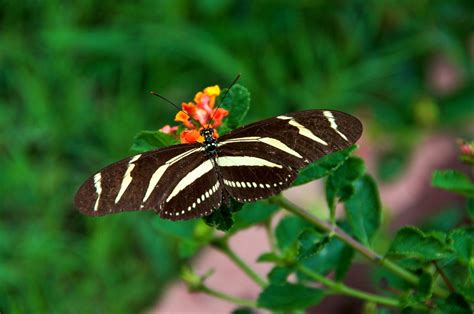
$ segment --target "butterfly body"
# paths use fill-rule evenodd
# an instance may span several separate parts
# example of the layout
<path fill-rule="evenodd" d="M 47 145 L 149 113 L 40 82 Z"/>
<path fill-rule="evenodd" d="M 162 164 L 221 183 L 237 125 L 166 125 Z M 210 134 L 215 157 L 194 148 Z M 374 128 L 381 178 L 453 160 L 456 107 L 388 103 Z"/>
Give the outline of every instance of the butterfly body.
<path fill-rule="evenodd" d="M 214 129 L 212 128 L 204 128 L 200 133 L 203 138 L 204 138 L 203 145 L 207 155 L 211 157 L 216 155 L 217 153 L 218 142 L 216 138 L 215 139 L 213 135 L 214 133 Z"/>
<path fill-rule="evenodd" d="M 358 140 L 362 132 L 362 126 L 359 120 L 350 115 L 338 111 L 322 110 L 308 110 L 283 115 L 253 123 L 236 129 L 216 140 L 213 128 L 205 128 L 200 132 L 204 143 L 180 144 L 136 155 L 113 164 L 101 170 L 87 180 L 81 187 L 76 195 L 75 202 L 77 208 L 83 213 L 94 216 L 126 211 L 151 209 L 159 213 L 161 217 L 173 220 L 182 220 L 208 215 L 232 198 L 240 202 L 249 202 L 270 197 L 291 186 L 301 168 L 329 153 L 346 148 Z"/>

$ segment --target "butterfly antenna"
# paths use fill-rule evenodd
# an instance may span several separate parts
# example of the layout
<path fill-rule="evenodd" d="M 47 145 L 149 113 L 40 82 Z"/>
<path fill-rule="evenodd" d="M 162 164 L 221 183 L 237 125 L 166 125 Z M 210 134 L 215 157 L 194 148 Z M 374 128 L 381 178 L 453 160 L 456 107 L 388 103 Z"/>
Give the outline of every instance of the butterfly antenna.
<path fill-rule="evenodd" d="M 230 90 L 240 78 L 240 73 L 238 73 L 236 77 L 227 89 L 225 94 L 224 95 L 222 99 L 219 103 L 207 125 L 207 129 L 211 125 L 214 118 L 215 113 L 217 113 L 217 112 L 220 107 L 220 106 L 224 101 L 228 94 Z"/>
<path fill-rule="evenodd" d="M 186 116 L 187 114 L 188 118 L 199 124 L 200 123 L 193 118 L 187 113 L 180 108 L 174 103 L 170 100 L 163 96 L 159 94 L 154 91 L 150 91 L 150 94 L 160 98 L 166 102 L 170 104 L 180 112 L 183 112 Z"/>

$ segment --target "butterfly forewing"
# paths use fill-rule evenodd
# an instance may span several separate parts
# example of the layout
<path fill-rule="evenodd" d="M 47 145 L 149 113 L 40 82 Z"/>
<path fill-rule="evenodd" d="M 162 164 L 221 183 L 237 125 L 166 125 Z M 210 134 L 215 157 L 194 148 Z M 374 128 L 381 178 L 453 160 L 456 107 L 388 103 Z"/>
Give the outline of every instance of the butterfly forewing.
<path fill-rule="evenodd" d="M 225 188 L 231 196 L 240 201 L 251 201 L 271 196 L 290 186 L 292 182 L 296 177 L 297 171 L 309 163 L 335 151 L 343 149 L 355 143 L 362 133 L 362 125 L 357 119 L 347 114 L 335 111 L 323 110 L 310 110 L 301 112 L 287 114 L 254 123 L 237 129 L 221 137 L 219 145 L 219 158 L 232 157 L 235 161 L 239 156 L 242 163 L 253 163 L 252 167 L 240 165 L 238 161 L 234 162 L 234 166 L 221 167 Z"/>
<path fill-rule="evenodd" d="M 359 120 L 348 114 L 336 111 L 322 110 L 306 110 L 308 111 L 295 112 L 256 122 L 246 126 L 238 128 L 220 138 L 221 143 L 231 140 L 237 142 L 241 139 L 245 139 L 249 137 L 255 138 L 261 138 L 263 137 L 278 140 L 311 162 L 325 155 L 345 148 L 356 142 L 360 137 L 362 133 L 362 126 Z M 281 149 L 280 155 L 285 152 L 285 149 Z"/>

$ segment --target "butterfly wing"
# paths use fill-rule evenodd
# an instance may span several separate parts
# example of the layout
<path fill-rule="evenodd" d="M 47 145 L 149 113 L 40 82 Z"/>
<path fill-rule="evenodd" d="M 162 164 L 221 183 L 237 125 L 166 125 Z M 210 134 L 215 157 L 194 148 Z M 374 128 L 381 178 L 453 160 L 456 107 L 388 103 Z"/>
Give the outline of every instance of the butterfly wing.
<path fill-rule="evenodd" d="M 220 185 L 216 185 L 217 179 L 215 170 L 204 152 L 201 144 L 185 144 L 173 146 L 136 155 L 117 162 L 101 170 L 87 180 L 80 188 L 75 197 L 75 206 L 85 214 L 95 216 L 124 211 L 128 211 L 152 209 L 160 213 L 161 217 L 175 220 L 180 219 L 187 219 L 204 215 L 206 211 L 209 211 L 220 206 L 222 189 Z M 192 207 L 192 200 L 196 201 L 204 193 L 205 199 L 197 206 Z M 208 187 L 205 191 L 200 189 L 198 184 Z M 212 197 L 206 197 L 209 193 L 209 186 L 212 192 Z"/>
<path fill-rule="evenodd" d="M 290 186 L 296 176 L 299 169 L 312 162 L 328 154 L 345 148 L 356 142 L 362 134 L 362 125 L 359 120 L 348 114 L 336 111 L 324 110 L 309 110 L 284 115 L 264 120 L 236 129 L 220 138 L 218 147 L 219 153 L 217 160 L 226 190 L 230 195 L 240 201 L 251 201 L 268 197 L 276 194 Z"/>

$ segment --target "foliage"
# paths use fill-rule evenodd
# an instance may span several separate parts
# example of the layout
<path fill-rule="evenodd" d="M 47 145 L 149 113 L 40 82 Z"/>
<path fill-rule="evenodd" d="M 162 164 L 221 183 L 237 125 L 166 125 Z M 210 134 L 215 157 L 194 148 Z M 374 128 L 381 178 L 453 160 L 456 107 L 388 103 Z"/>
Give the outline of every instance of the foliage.
<path fill-rule="evenodd" d="M 181 257 L 190 257 L 207 244 L 220 250 L 238 265 L 251 278 L 263 288 L 256 301 L 242 300 L 217 292 L 206 286 L 205 280 L 210 274 L 201 277 L 187 268 L 181 276 L 192 290 L 209 293 L 240 305 L 277 311 L 291 311 L 304 309 L 318 304 L 328 294 L 345 294 L 370 302 L 374 311 L 380 306 L 398 307 L 402 313 L 417 311 L 439 313 L 449 312 L 458 313 L 467 313 L 474 299 L 473 261 L 474 257 L 474 227 L 466 226 L 447 231 L 437 230 L 425 231 L 413 226 L 403 227 L 397 232 L 381 264 L 394 275 L 407 282 L 400 293 L 389 297 L 365 292 L 346 286 L 343 282 L 357 252 L 361 253 L 377 264 L 383 258 L 371 250 L 373 239 L 381 225 L 381 204 L 375 180 L 368 174 L 363 159 L 351 155 L 356 146 L 328 155 L 302 170 L 294 185 L 326 177 L 325 185 L 330 221 L 325 222 L 296 207 L 280 196 L 271 199 L 243 205 L 233 201 L 203 219 L 209 227 L 198 237 L 187 226 L 179 233 Z M 228 239 L 238 231 L 257 224 L 264 224 L 268 229 L 270 240 L 275 242 L 270 251 L 262 253 L 257 261 L 274 264 L 267 281 L 259 277 L 250 267 L 240 260 L 228 245 Z M 465 195 L 470 183 L 469 178 L 453 170 L 433 173 L 433 185 Z M 249 94 L 243 86 L 237 84 L 230 91 L 234 88 L 242 95 L 248 95 L 240 99 L 232 97 L 226 104 L 228 110 L 234 113 L 240 109 L 247 113 Z M 280 206 L 297 215 L 288 215 L 282 218 L 273 230 L 270 223 Z M 338 203 L 343 203 L 345 211 L 345 220 L 335 221 L 335 208 Z M 227 232 L 225 236 L 216 236 L 212 228 Z M 310 285 L 314 280 L 324 286 L 316 289 Z M 295 274 L 296 282 L 289 282 L 289 276 Z M 175 227 L 167 223 L 170 228 L 178 230 L 179 224 Z M 145 137 L 137 137 L 136 141 L 142 142 Z M 400 262 L 401 267 L 392 262 Z"/>
<path fill-rule="evenodd" d="M 427 130 L 443 128 L 456 132 L 473 116 L 472 64 L 466 47 L 472 32 L 471 1 L 390 2 L 384 1 L 325 2 L 191 1 L 93 1 L 75 2 L 2 0 L 0 50 L 0 201 L 0 313 L 67 312 L 79 308 L 84 312 L 138 312 L 149 308 L 183 260 L 192 256 L 211 241 L 212 230 L 203 222 L 169 223 L 144 213 L 132 213 L 95 219 L 83 217 L 72 209 L 72 196 L 87 174 L 129 154 L 131 135 L 143 129 L 153 130 L 138 134 L 133 150 L 140 151 L 170 143 L 156 133 L 156 126 L 169 122 L 176 112 L 172 107 L 158 103 L 147 91 L 153 89 L 174 100 L 188 99 L 191 91 L 216 82 L 230 82 L 238 72 L 242 72 L 242 83 L 252 91 L 253 106 L 247 118 L 238 118 L 234 125 L 286 112 L 319 107 L 362 112 L 370 117 L 370 135 L 391 156 L 396 155 L 397 169 L 401 169 L 410 152 Z M 330 256 L 351 256 L 348 246 L 318 230 L 305 230 L 297 256 L 320 265 L 327 263 L 317 260 L 318 252 L 328 252 Z M 470 232 L 448 233 L 448 240 L 457 243 L 458 248 L 446 265 L 439 265 L 447 274 L 457 278 L 453 284 L 459 289 L 472 272 L 465 260 L 469 245 L 459 239 Z M 430 65 L 441 57 L 459 74 L 460 84 L 449 92 L 439 93 L 426 79 Z M 278 204 L 257 203 L 245 206 L 233 216 L 234 224 L 230 232 L 268 221 Z M 328 176 L 351 155 L 342 153 L 325 158 L 328 163 L 303 170 L 297 184 Z M 352 225 L 339 223 L 344 230 L 369 243 L 380 221 L 376 212 L 369 227 L 354 218 Z M 463 311 L 466 291 L 436 303 L 442 310 L 451 307 Z M 381 171 L 393 178 L 393 159 L 382 159 Z M 259 206 L 266 214 L 253 216 L 252 209 Z M 293 269 L 280 265 L 274 276 Z M 348 265 L 337 266 L 341 279 Z M 468 208 L 472 222 L 474 202 L 470 201 Z M 339 191 L 335 199 L 344 201 Z M 359 183 L 350 184 L 355 191 Z"/>

